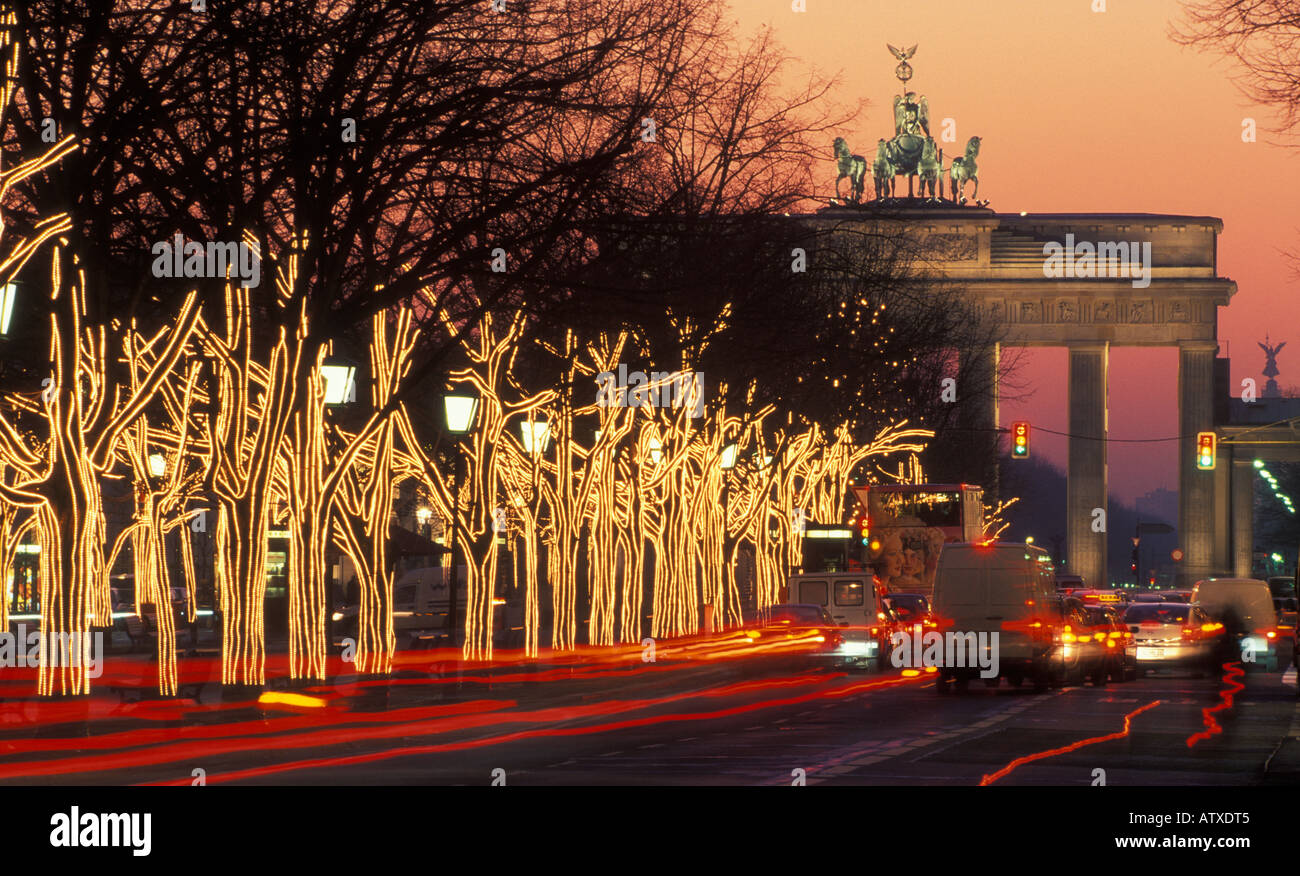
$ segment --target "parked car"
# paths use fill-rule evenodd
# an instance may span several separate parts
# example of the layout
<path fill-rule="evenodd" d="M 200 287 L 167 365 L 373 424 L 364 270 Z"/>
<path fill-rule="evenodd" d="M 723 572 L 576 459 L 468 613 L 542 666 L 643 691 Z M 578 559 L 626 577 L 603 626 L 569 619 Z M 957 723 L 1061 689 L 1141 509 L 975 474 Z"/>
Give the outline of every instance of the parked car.
<path fill-rule="evenodd" d="M 1173 602 L 1160 603 L 1135 603 L 1126 610 L 1123 619 L 1134 638 L 1138 674 L 1143 675 L 1153 669 L 1190 669 L 1195 675 L 1214 671 L 1224 631 L 1223 625 L 1212 618 L 1199 606 Z"/>

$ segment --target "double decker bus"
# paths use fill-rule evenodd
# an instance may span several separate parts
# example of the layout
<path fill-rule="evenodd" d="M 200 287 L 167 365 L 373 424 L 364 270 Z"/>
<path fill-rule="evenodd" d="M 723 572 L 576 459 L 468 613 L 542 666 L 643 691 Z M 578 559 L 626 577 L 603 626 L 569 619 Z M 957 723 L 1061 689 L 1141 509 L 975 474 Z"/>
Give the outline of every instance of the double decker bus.
<path fill-rule="evenodd" d="M 862 554 L 862 563 L 871 568 L 882 591 L 932 594 L 939 555 L 944 543 L 977 542 L 983 538 L 984 525 L 981 487 L 964 484 L 887 484 L 854 486 L 852 490 L 857 501 L 851 522 Z"/>
<path fill-rule="evenodd" d="M 931 595 L 939 553 L 944 543 L 981 541 L 984 527 L 981 487 L 964 484 L 891 484 L 852 486 L 854 504 L 848 524 L 809 524 L 804 531 L 801 573 L 850 573 L 870 570 L 882 592 L 907 592 Z"/>
<path fill-rule="evenodd" d="M 782 602 L 822 606 L 842 628 L 844 658 L 883 667 L 894 622 L 890 617 L 887 598 L 892 593 L 915 593 L 932 598 L 939 554 L 945 542 L 980 542 L 983 538 L 982 487 L 961 484 L 894 484 L 852 486 L 854 505 L 848 524 L 808 524 L 803 531 L 801 569 L 789 577 Z"/>

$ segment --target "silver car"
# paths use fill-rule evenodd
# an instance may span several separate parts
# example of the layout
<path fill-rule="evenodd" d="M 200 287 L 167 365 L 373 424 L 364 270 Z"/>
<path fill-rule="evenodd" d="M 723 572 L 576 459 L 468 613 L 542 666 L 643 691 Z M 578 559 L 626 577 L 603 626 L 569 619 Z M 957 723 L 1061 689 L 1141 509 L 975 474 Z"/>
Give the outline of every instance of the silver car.
<path fill-rule="evenodd" d="M 1215 670 L 1216 655 L 1225 631 L 1223 625 L 1213 620 L 1200 606 L 1177 602 L 1147 603 L 1130 604 L 1122 619 L 1133 634 L 1139 675 L 1153 668 L 1171 668 L 1188 669 L 1198 675 Z"/>

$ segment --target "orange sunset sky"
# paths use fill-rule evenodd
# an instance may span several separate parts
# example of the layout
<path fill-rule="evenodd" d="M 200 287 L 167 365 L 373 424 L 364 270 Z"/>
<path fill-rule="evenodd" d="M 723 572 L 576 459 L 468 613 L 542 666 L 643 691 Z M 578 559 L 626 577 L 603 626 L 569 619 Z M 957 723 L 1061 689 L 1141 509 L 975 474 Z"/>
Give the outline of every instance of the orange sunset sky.
<path fill-rule="evenodd" d="M 791 0 L 732 0 L 731 8 L 744 33 L 768 24 L 781 44 L 804 63 L 842 79 L 834 97 L 847 105 L 860 96 L 871 103 L 845 135 L 853 151 L 871 158 L 877 138 L 893 134 L 891 100 L 899 87 L 886 43 L 905 48 L 918 43 L 910 89 L 928 97 L 933 119 L 955 118 L 958 144 L 980 135 L 980 194 L 998 212 L 1146 212 L 1217 216 L 1225 223 L 1219 242 L 1219 272 L 1239 284 L 1230 306 L 1219 310 L 1220 356 L 1231 355 L 1233 387 L 1250 376 L 1263 388 L 1263 354 L 1255 344 L 1266 336 L 1291 343 L 1279 356 L 1280 386 L 1300 385 L 1300 343 L 1295 342 L 1300 283 L 1285 253 L 1300 251 L 1300 210 L 1297 206 L 1300 149 L 1269 132 L 1278 117 L 1270 108 L 1252 104 L 1233 83 L 1240 71 L 1219 55 L 1181 47 L 1169 38 L 1170 28 L 1184 19 L 1178 0 L 1107 0 L 1105 12 L 1092 12 L 1093 0 L 806 0 L 807 12 L 793 12 Z M 1109 435 L 1114 439 L 1169 437 L 1177 433 L 1177 348 L 1111 348 Z M 1026 397 L 1002 400 L 1001 423 L 1024 418 L 1040 428 L 1068 431 L 1064 348 L 1025 350 L 1018 375 Z M 1127 503 L 1155 488 L 1176 489 L 1177 443 L 1110 444 L 1108 455 L 1111 497 Z M 1067 439 L 1038 431 L 1033 450 L 1064 470 Z M 831 195 L 835 173 L 829 143 L 819 181 Z M 1247 116 L 1259 122 L 1258 142 L 1242 142 L 1242 123 Z M 957 144 L 942 144 L 948 157 Z"/>

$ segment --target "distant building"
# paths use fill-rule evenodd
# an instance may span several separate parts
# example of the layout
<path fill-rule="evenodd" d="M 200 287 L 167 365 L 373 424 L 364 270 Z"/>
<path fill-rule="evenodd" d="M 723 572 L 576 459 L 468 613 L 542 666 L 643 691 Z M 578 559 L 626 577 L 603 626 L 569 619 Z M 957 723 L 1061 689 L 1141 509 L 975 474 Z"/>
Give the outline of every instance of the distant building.
<path fill-rule="evenodd" d="M 1164 488 L 1157 488 L 1136 499 L 1135 508 L 1141 520 L 1151 522 L 1157 521 L 1171 524 L 1176 526 L 1178 518 L 1179 502 L 1177 491 Z"/>

